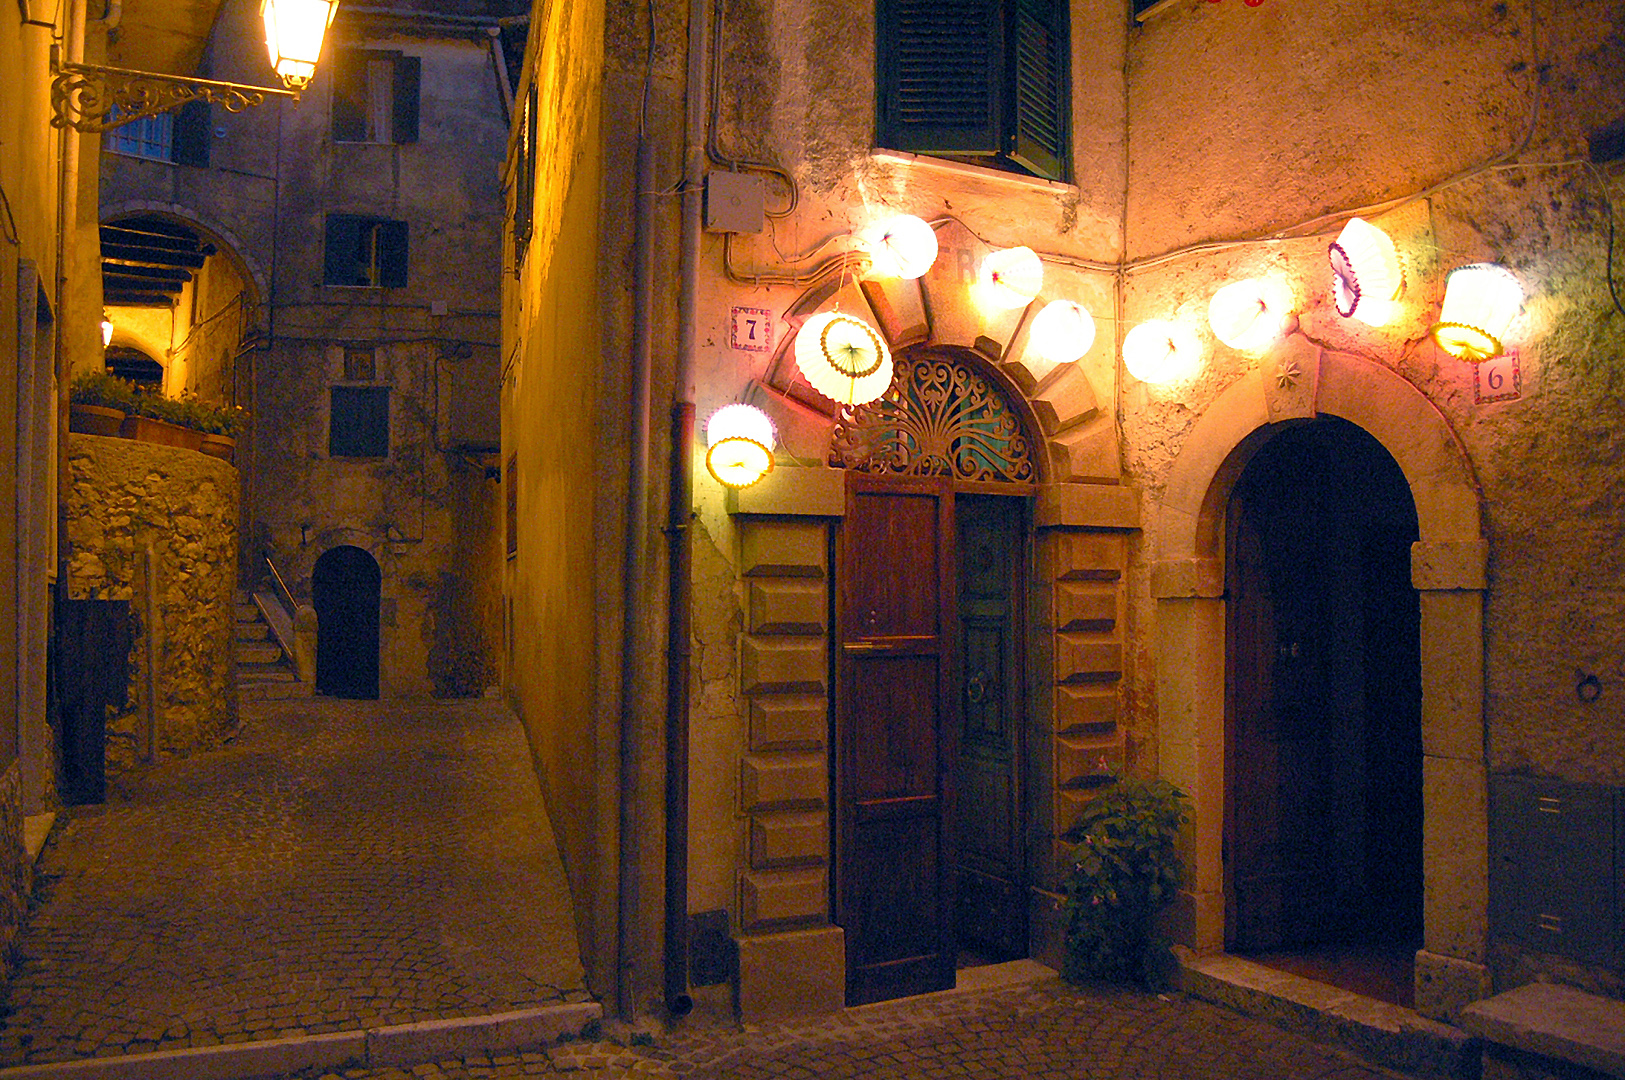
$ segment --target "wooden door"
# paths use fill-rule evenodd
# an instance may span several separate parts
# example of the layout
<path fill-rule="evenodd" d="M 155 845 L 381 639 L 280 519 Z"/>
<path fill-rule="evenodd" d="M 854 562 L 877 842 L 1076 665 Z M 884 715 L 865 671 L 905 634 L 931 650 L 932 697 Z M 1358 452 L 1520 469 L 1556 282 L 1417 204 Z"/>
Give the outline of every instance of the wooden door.
<path fill-rule="evenodd" d="M 318 559 L 312 575 L 313 604 L 318 621 L 315 691 L 320 694 L 351 699 L 376 699 L 379 695 L 380 606 L 381 574 L 377 562 L 364 550 L 346 545 L 329 550 Z"/>
<path fill-rule="evenodd" d="M 841 691 L 836 724 L 836 921 L 846 930 L 848 1003 L 853 1005 L 952 987 L 956 952 L 949 916 L 948 870 L 952 864 L 947 832 L 953 792 L 948 781 L 956 719 L 953 685 L 954 591 L 952 494 L 944 481 L 883 480 L 848 474 L 847 513 L 841 529 L 837 677 Z"/>
<path fill-rule="evenodd" d="M 993 962 L 1027 956 L 1025 860 L 1021 814 L 1020 765 L 1021 667 L 1018 642 L 1023 545 L 1022 500 L 1006 496 L 960 496 L 956 497 L 958 588 L 960 734 L 954 778 L 955 920 L 958 944 Z"/>

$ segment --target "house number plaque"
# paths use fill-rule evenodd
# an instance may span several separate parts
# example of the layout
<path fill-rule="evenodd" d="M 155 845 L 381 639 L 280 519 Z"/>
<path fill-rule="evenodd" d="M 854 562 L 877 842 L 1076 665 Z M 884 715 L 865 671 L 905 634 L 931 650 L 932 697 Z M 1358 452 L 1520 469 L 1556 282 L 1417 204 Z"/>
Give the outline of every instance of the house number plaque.
<path fill-rule="evenodd" d="M 770 310 L 736 306 L 732 308 L 730 342 L 734 349 L 753 352 L 771 352 L 774 318 Z"/>
<path fill-rule="evenodd" d="M 1521 371 L 1517 351 L 1511 351 L 1506 354 L 1489 359 L 1474 365 L 1475 402 L 1480 404 L 1492 402 L 1515 400 L 1521 397 Z"/>

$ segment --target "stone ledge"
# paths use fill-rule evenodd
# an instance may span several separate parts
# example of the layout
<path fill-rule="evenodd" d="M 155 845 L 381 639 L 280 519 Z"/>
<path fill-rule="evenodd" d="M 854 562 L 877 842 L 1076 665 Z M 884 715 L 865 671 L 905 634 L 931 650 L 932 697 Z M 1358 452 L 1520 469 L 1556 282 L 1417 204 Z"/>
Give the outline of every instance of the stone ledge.
<path fill-rule="evenodd" d="M 1471 1004 L 1462 1011 L 1461 1026 L 1488 1041 L 1518 1050 L 1576 1064 L 1615 1077 L 1625 1077 L 1625 1002 L 1602 998 L 1567 986 L 1535 982 Z"/>
<path fill-rule="evenodd" d="M 1329 1043 L 1341 1045 L 1375 1063 L 1412 1073 L 1466 1078 L 1478 1075 L 1477 1045 L 1466 1031 L 1423 1017 L 1413 1011 L 1228 955 L 1198 957 L 1178 948 L 1182 988 L 1191 995 Z"/>

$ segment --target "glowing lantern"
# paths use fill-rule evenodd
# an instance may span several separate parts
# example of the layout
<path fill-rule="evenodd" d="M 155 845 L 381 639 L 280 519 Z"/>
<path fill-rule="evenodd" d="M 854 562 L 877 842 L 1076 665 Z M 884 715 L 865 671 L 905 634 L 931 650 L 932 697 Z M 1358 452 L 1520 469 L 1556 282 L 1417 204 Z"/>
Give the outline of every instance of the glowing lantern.
<path fill-rule="evenodd" d="M 114 331 L 114 325 L 110 319 L 104 317 L 100 324 L 101 336 L 102 343 L 105 349 L 110 346 L 111 339 Z"/>
<path fill-rule="evenodd" d="M 1086 354 L 1093 344 L 1096 333 L 1095 324 L 1088 310 L 1073 301 L 1060 299 L 1047 303 L 1034 318 L 1030 331 L 1030 340 L 1037 351 L 1044 359 L 1057 364 L 1074 362 Z"/>
<path fill-rule="evenodd" d="M 1496 264 L 1480 263 L 1457 267 L 1446 278 L 1446 291 L 1438 322 L 1430 330 L 1438 345 L 1453 356 L 1475 363 L 1503 354 L 1504 348 L 1502 340 L 1507 328 L 1520 311 L 1524 298 L 1520 283 L 1510 271 Z"/>
<path fill-rule="evenodd" d="M 1215 293 L 1209 306 L 1209 322 L 1216 336 L 1227 345 L 1241 352 L 1256 353 L 1266 350 L 1280 335 L 1291 314 L 1294 300 L 1290 287 L 1280 278 L 1248 279 L 1227 284 Z"/>
<path fill-rule="evenodd" d="M 979 273 L 979 286 L 982 295 L 994 306 L 1007 309 L 1024 307 L 1034 299 L 1042 288 L 1043 278 L 1043 265 L 1037 254 L 1028 247 L 1017 247 L 992 252 L 984 258 Z"/>
<path fill-rule="evenodd" d="M 910 215 L 896 215 L 870 225 L 860 233 L 860 241 L 871 257 L 871 272 L 877 276 L 918 279 L 929 270 L 938 255 L 938 243 L 935 230 L 921 218 Z"/>
<path fill-rule="evenodd" d="M 1394 242 L 1383 231 L 1359 218 L 1351 218 L 1336 241 L 1327 248 L 1333 275 L 1334 300 L 1341 316 L 1356 318 L 1373 326 L 1382 326 L 1392 319 L 1397 309 L 1396 301 L 1403 287 L 1403 276 Z"/>
<path fill-rule="evenodd" d="M 1143 382 L 1157 384 L 1176 382 L 1190 378 L 1199 370 L 1202 358 L 1201 346 L 1195 334 L 1185 326 L 1166 320 L 1150 320 L 1135 327 L 1125 335 L 1122 346 L 1124 363 L 1131 375 Z"/>
<path fill-rule="evenodd" d="M 746 487 L 756 482 L 772 470 L 776 433 L 772 420 L 761 410 L 747 404 L 735 403 L 724 406 L 713 413 L 706 425 L 707 450 L 706 467 L 713 477 L 726 486 L 736 488 Z"/>
<path fill-rule="evenodd" d="M 327 29 L 331 24 L 338 8 L 338 0 L 262 0 L 261 10 L 271 65 L 288 89 L 301 89 L 308 84 L 314 73 Z"/>
<path fill-rule="evenodd" d="M 865 321 L 837 312 L 824 312 L 807 319 L 799 329 L 795 342 L 795 359 L 801 374 L 815 390 L 834 401 L 850 405 L 862 404 L 878 399 L 892 383 L 893 368 L 889 351 L 881 335 Z"/>

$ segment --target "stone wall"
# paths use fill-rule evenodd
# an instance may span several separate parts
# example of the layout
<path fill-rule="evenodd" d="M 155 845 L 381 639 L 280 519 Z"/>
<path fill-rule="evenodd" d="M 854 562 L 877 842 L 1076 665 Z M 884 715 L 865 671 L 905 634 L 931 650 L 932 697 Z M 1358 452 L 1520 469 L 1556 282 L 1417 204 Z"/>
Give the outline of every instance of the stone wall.
<path fill-rule="evenodd" d="M 72 599 L 130 600 L 136 631 L 131 653 L 130 707 L 108 722 L 107 765 L 111 772 L 132 765 L 141 747 L 148 633 L 156 630 L 157 726 L 156 748 L 160 755 L 183 755 L 215 746 L 236 727 L 237 711 L 233 673 L 234 595 L 237 563 L 239 479 L 231 465 L 197 452 L 136 441 L 74 434 L 69 437 L 68 588 Z M 159 625 L 145 626 L 146 547 L 153 548 Z"/>
<path fill-rule="evenodd" d="M 0 948 L 4 947 L 21 927 L 26 913 L 28 895 L 31 888 L 31 868 L 24 844 L 24 816 L 21 803 L 21 778 L 19 765 L 14 762 L 0 774 Z"/>

